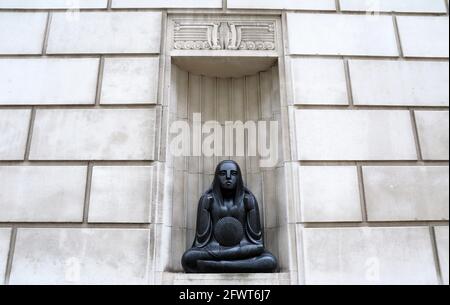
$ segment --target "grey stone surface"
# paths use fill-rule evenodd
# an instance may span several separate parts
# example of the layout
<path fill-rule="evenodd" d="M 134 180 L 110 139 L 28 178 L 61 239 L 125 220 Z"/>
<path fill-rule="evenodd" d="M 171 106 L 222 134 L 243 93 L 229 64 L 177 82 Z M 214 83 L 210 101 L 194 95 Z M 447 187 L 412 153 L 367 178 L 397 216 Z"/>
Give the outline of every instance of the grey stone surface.
<path fill-rule="evenodd" d="M 443 17 L 417 16 L 398 16 L 397 19 L 400 37 L 403 53 L 406 57 L 438 57 L 449 58 L 449 17 Z"/>
<path fill-rule="evenodd" d="M 349 60 L 349 66 L 353 92 L 353 97 L 355 105 L 367 105 L 374 106 L 378 105 L 393 106 L 449 106 L 449 62 L 410 61 L 394 61 L 388 60 L 384 61 L 374 60 Z"/>
<path fill-rule="evenodd" d="M 30 160 L 153 160 L 155 145 L 155 131 L 156 109 L 43 109 L 37 110 L 33 133 L 30 156 Z"/>
<path fill-rule="evenodd" d="M 122 166 L 94 166 L 92 180 L 89 209 L 89 222 L 111 223 L 115 222 L 126 223 L 149 223 L 152 200 L 152 195 L 156 193 L 153 187 L 154 173 L 154 167 L 150 166 L 132 166 L 128 167 Z"/>
<path fill-rule="evenodd" d="M 429 227 L 397 227 L 395 228 L 337 228 L 303 229 L 305 269 L 306 284 L 434 284 L 438 283 L 431 244 Z"/>
<path fill-rule="evenodd" d="M 41 54 L 43 46 L 45 30 L 47 22 L 47 13 L 32 13 L 2 12 L 0 15 L 0 38 L 0 54 Z M 2 8 L 2 2 L 0 2 L 0 8 Z"/>
<path fill-rule="evenodd" d="M 342 60 L 330 59 L 291 58 L 294 89 L 294 104 L 310 104 L 343 105 L 348 104 L 348 97 L 344 63 Z"/>
<path fill-rule="evenodd" d="M 442 279 L 444 284 L 447 285 L 449 284 L 449 226 L 439 226 L 434 228 L 435 232 L 437 249 Z"/>
<path fill-rule="evenodd" d="M 299 185 L 301 213 L 301 221 L 306 222 L 337 222 L 362 221 L 361 205 L 360 201 L 357 168 L 353 166 L 302 166 L 299 170 Z"/>
<path fill-rule="evenodd" d="M 297 9 L 308 10 L 336 10 L 335 1 L 331 0 L 261 0 L 257 1 L 251 0 L 227 0 L 227 8 L 238 9 L 284 9 L 293 10 Z"/>
<path fill-rule="evenodd" d="M 11 232 L 12 230 L 8 228 L 0 228 L 0 285 L 4 284 L 5 275 L 7 264 L 8 257 L 9 253 L 10 245 Z"/>
<path fill-rule="evenodd" d="M 296 129 L 298 160 L 414 160 L 417 158 L 411 121 L 409 112 L 400 110 L 296 110 Z"/>
<path fill-rule="evenodd" d="M 449 111 L 415 111 L 415 117 L 417 126 L 420 145 L 422 156 L 425 160 L 449 160 Z"/>
<path fill-rule="evenodd" d="M 368 217 L 368 221 L 409 221 L 432 220 L 449 220 L 449 168 L 445 166 L 390 166 L 386 167 L 382 166 L 363 166 L 364 183 Z"/>
<path fill-rule="evenodd" d="M 0 166 L 0 208 L 0 222 L 82 222 L 87 174 L 87 168 L 84 166 Z"/>
<path fill-rule="evenodd" d="M 23 160 L 24 158 L 28 134 L 28 131 L 30 120 L 31 111 L 26 109 L 24 110 L 8 110 L 0 110 L 0 160 Z"/>
<path fill-rule="evenodd" d="M 222 0 L 112 0 L 112 8 L 222 8 Z"/>
<path fill-rule="evenodd" d="M 444 1 L 438 0 L 387 0 L 366 1 L 356 0 L 340 0 L 341 10 L 346 11 L 375 12 L 398 12 L 421 13 L 445 13 L 446 9 Z"/>
<path fill-rule="evenodd" d="M 69 0 L 12 0 L 2 0 L 0 3 L 0 8 L 9 9 L 66 9 L 89 8 L 107 8 L 107 0 L 75 0 L 77 1 Z"/>
<path fill-rule="evenodd" d="M 43 105 L 62 104 L 94 104 L 95 100 L 99 62 L 97 58 L 16 58 L 12 59 L 6 58 L 0 58 L 0 88 L 0 105 L 35 105 L 39 104 Z"/>
<path fill-rule="evenodd" d="M 286 285 L 290 282 L 289 273 L 271 273 L 249 274 L 193 274 L 171 273 L 168 272 L 163 274 L 163 284 L 178 285 Z"/>
<path fill-rule="evenodd" d="M 159 57 L 152 58 L 106 58 L 104 68 L 101 95 L 101 104 L 157 104 L 159 72 Z"/>
<path fill-rule="evenodd" d="M 287 21 L 289 45 L 289 53 L 303 55 L 350 55 L 373 56 L 398 56 L 395 33 L 391 16 L 369 16 L 347 15 L 317 14 L 287 13 Z"/>
<path fill-rule="evenodd" d="M 74 16 L 70 16 L 71 12 L 63 13 L 53 13 L 48 43 L 47 53 L 54 54 L 113 53 L 160 53 L 161 24 L 161 12 L 82 12 Z"/>
<path fill-rule="evenodd" d="M 151 261 L 149 247 L 150 238 L 149 230 L 143 229 L 59 229 L 53 228 L 39 229 L 18 229 L 10 281 L 11 284 L 146 284 L 148 267 Z"/>

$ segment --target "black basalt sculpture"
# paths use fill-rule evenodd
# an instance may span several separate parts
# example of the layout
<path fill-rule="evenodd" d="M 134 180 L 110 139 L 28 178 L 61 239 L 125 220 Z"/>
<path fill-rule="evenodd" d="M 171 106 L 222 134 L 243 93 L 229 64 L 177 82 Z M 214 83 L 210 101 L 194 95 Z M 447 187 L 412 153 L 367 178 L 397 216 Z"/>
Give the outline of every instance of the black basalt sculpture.
<path fill-rule="evenodd" d="M 196 235 L 192 248 L 186 251 L 182 258 L 182 266 L 187 273 L 251 273 L 274 272 L 277 268 L 277 259 L 264 248 L 263 235 L 260 221 L 258 203 L 252 192 L 245 187 L 239 165 L 235 161 L 228 160 L 220 163 L 217 167 L 211 188 L 203 194 L 199 201 L 197 219 Z"/>

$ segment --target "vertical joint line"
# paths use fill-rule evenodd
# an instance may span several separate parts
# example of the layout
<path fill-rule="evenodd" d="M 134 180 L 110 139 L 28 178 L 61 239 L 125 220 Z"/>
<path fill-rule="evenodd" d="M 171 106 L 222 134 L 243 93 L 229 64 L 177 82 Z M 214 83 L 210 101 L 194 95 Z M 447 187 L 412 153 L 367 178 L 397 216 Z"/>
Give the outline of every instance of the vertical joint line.
<path fill-rule="evenodd" d="M 357 163 L 357 171 L 359 187 L 360 197 L 362 220 L 363 224 L 368 222 L 368 215 L 367 210 L 366 197 L 364 183 L 364 179 L 363 172 L 361 164 Z"/>
<path fill-rule="evenodd" d="M 436 272 L 438 279 L 440 285 L 443 285 L 443 278 L 442 276 L 440 263 L 439 259 L 439 255 L 438 251 L 437 246 L 436 236 L 434 227 L 430 226 L 429 228 L 430 232 L 432 247 L 433 255 L 435 263 Z"/>
<path fill-rule="evenodd" d="M 214 104 L 214 116 L 216 121 L 219 122 L 219 126 L 220 125 L 219 116 L 219 78 L 217 77 L 215 77 L 215 85 Z M 213 167 L 214 165 L 214 164 L 218 164 L 219 156 L 216 155 L 214 151 L 213 157 L 214 161 L 214 162 Z M 224 149 L 223 144 L 221 144 L 222 148 L 222 151 L 221 155 L 225 154 L 224 153 Z M 216 141 L 215 143 L 214 150 L 216 149 Z"/>
<path fill-rule="evenodd" d="M 413 134 L 416 146 L 416 149 L 417 157 L 419 161 L 423 161 L 422 151 L 421 148 L 420 141 L 417 124 L 416 118 L 414 110 L 411 109 L 410 112 L 411 122 L 413 130 Z"/>
<path fill-rule="evenodd" d="M 30 116 L 30 120 L 28 130 L 28 135 L 27 139 L 25 152 L 24 159 L 26 161 L 30 160 L 29 159 L 31 146 L 33 130 L 34 128 L 34 123 L 36 114 L 36 110 L 35 107 L 32 107 Z"/>
<path fill-rule="evenodd" d="M 90 205 L 91 189 L 92 183 L 93 165 L 92 161 L 88 161 L 87 176 L 86 181 L 85 196 L 85 200 L 83 214 L 83 224 L 88 224 L 89 210 Z"/>
<path fill-rule="evenodd" d="M 44 39 L 42 47 L 42 54 L 45 55 L 46 55 L 47 50 L 48 42 L 50 31 L 52 16 L 52 12 L 48 12 L 46 26 L 45 25 Z"/>
<path fill-rule="evenodd" d="M 348 104 L 351 108 L 354 106 L 353 87 L 352 89 L 351 77 L 350 72 L 349 63 L 348 59 L 344 57 L 344 67 L 347 89 L 347 100 Z"/>
<path fill-rule="evenodd" d="M 100 56 L 99 61 L 98 71 L 97 82 L 96 92 L 95 101 L 95 105 L 98 106 L 100 105 L 101 95 L 103 78 L 104 66 L 105 58 L 104 56 Z"/>
<path fill-rule="evenodd" d="M 222 0 L 222 11 L 226 11 L 228 8 L 227 0 Z"/>
<path fill-rule="evenodd" d="M 7 285 L 8 285 L 10 281 L 10 277 L 12 269 L 13 258 L 14 256 L 15 247 L 17 236 L 17 228 L 13 226 L 11 234 L 7 262 L 4 282 L 6 286 Z"/>
<path fill-rule="evenodd" d="M 339 14 L 341 12 L 340 1 L 341 0 L 335 0 L 336 10 Z"/>
<path fill-rule="evenodd" d="M 257 95 L 258 111 L 258 120 L 262 120 L 263 115 L 262 114 L 262 101 L 261 82 L 261 73 L 263 72 L 259 72 L 256 77 L 258 86 L 256 90 Z M 273 82 L 273 77 L 271 77 L 271 81 Z M 272 94 L 272 90 L 270 93 Z"/>
<path fill-rule="evenodd" d="M 166 59 L 167 61 L 166 52 L 166 35 L 161 34 L 160 42 L 161 48 L 159 58 L 159 74 L 157 94 L 157 99 L 156 103 L 165 106 L 170 106 L 170 93 L 169 96 L 169 100 L 166 101 L 164 91 L 166 79 L 166 74 L 169 74 L 171 77 L 172 69 L 172 63 L 170 63 L 170 67 L 168 73 L 166 73 Z M 168 22 L 168 17 L 165 11 L 162 15 L 161 27 L 161 31 L 166 31 Z M 170 84 L 171 80 L 172 79 L 168 78 L 167 80 Z"/>
<path fill-rule="evenodd" d="M 228 87 L 227 90 L 229 90 L 228 98 L 227 103 L 228 104 L 227 111 L 228 112 L 225 121 L 231 120 L 232 115 L 232 111 L 234 96 L 234 80 L 232 77 L 229 81 L 227 80 Z M 227 156 L 228 159 L 232 159 L 235 149 L 234 143 L 235 142 L 231 143 L 227 141 L 229 139 L 226 139 L 225 144 L 225 151 L 227 151 L 226 149 L 227 145 L 231 144 L 231 146 L 228 150 L 229 153 L 231 154 Z"/>
<path fill-rule="evenodd" d="M 403 51 L 401 38 L 398 24 L 397 19 L 395 15 L 393 15 L 392 18 L 393 18 L 393 22 L 396 39 L 398 48 L 399 56 L 402 58 L 404 58 L 404 54 Z"/>
<path fill-rule="evenodd" d="M 107 10 L 111 10 L 112 8 L 112 0 L 108 0 L 107 6 Z"/>
<path fill-rule="evenodd" d="M 246 133 L 244 129 L 244 158 L 246 172 L 245 175 L 245 181 L 248 187 L 248 180 L 250 169 L 248 151 L 248 133 L 247 131 Z M 248 87 L 248 77 L 244 75 L 243 79 L 244 83 L 243 94 L 244 92 L 244 98 L 243 102 L 244 106 L 244 121 L 245 123 L 248 119 L 248 90 L 247 85 Z M 236 138 L 236 145 L 237 147 L 237 142 L 238 140 L 236 136 Z"/>

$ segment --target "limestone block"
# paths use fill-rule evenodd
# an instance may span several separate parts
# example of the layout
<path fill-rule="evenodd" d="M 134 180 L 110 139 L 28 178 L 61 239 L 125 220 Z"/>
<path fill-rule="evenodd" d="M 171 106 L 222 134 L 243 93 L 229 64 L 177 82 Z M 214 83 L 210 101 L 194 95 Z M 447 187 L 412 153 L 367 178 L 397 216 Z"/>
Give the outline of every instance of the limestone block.
<path fill-rule="evenodd" d="M 315 104 L 338 105 L 344 105 L 348 104 L 348 97 L 344 63 L 342 60 L 328 59 L 291 58 L 294 87 L 294 104 Z"/>
<path fill-rule="evenodd" d="M 449 226 L 439 226 L 434 228 L 435 232 L 437 248 L 440 267 L 442 278 L 445 285 L 449 284 Z"/>
<path fill-rule="evenodd" d="M 159 57 L 151 58 L 105 58 L 101 95 L 101 104 L 157 104 L 159 72 Z"/>
<path fill-rule="evenodd" d="M 4 58 L 0 60 L 0 88 L 0 105 L 37 105 L 72 104 L 94 104 L 95 100 L 98 72 L 99 60 L 95 58 L 11 58 Z"/>
<path fill-rule="evenodd" d="M 47 22 L 47 13 L 13 13 L 8 12 L 6 13 L 0 13 L 0 54 L 41 54 L 43 46 L 45 30 Z M 0 3 L 0 8 L 2 8 L 2 3 Z"/>
<path fill-rule="evenodd" d="M 1 228 L 0 231 L 0 285 L 4 284 L 4 281 L 7 264 L 8 256 L 10 245 L 11 229 L 7 228 Z"/>
<path fill-rule="evenodd" d="M 392 221 L 445 220 L 449 220 L 449 168 L 445 166 L 391 166 L 387 167 L 383 166 L 368 166 L 363 168 L 364 183 L 368 217 L 368 221 Z"/>
<path fill-rule="evenodd" d="M 294 10 L 298 9 L 305 10 L 334 10 L 336 9 L 334 0 L 260 0 L 256 1 L 252 0 L 228 0 L 227 3 L 228 8 L 235 9 L 283 9 Z"/>
<path fill-rule="evenodd" d="M 415 117 L 418 131 L 419 139 L 422 155 L 425 160 L 449 160 L 449 111 L 415 111 Z"/>
<path fill-rule="evenodd" d="M 398 52 L 394 28 L 391 16 L 367 16 L 351 15 L 319 14 L 287 13 L 287 21 L 289 45 L 289 53 L 303 55 L 345 55 L 378 56 L 398 56 Z"/>
<path fill-rule="evenodd" d="M 152 53 L 156 54 L 160 52 L 161 23 L 162 17 L 161 12 L 83 12 L 71 17 L 67 13 L 62 12 L 53 14 L 49 36 L 47 53 L 52 54 L 74 54 L 97 53 Z M 76 17 L 76 21 L 72 20 Z"/>
<path fill-rule="evenodd" d="M 85 197 L 87 170 L 86 166 L 0 166 L 0 203 L 0 222 L 82 222 Z"/>
<path fill-rule="evenodd" d="M 43 109 L 36 112 L 30 155 L 30 160 L 153 160 L 155 148 L 155 125 L 156 109 Z"/>
<path fill-rule="evenodd" d="M 112 0 L 112 8 L 222 8 L 222 0 Z"/>
<path fill-rule="evenodd" d="M 360 201 L 357 169 L 353 166 L 302 166 L 299 170 L 299 181 L 301 213 L 301 221 L 306 222 L 335 222 L 362 221 L 361 205 Z"/>
<path fill-rule="evenodd" d="M 31 110 L 10 110 L 6 109 L 4 110 L 0 110 L 0 160 L 23 160 L 24 158 L 28 134 L 28 130 L 30 121 Z"/>
<path fill-rule="evenodd" d="M 77 9 L 81 8 L 86 9 L 98 9 L 107 7 L 107 0 L 49 0 L 32 0 L 34 1 L 26 0 L 2 0 L 0 3 L 0 8 L 5 9 Z"/>
<path fill-rule="evenodd" d="M 13 263 L 10 284 L 143 284 L 147 284 L 147 268 L 151 262 L 149 247 L 149 230 L 143 229 L 70 229 L 45 228 L 41 229 L 18 229 Z"/>
<path fill-rule="evenodd" d="M 195 274 L 173 273 L 165 273 L 163 276 L 163 284 L 184 285 L 285 285 L 289 284 L 289 273 L 265 273 L 231 274 Z"/>
<path fill-rule="evenodd" d="M 401 43 L 404 56 L 409 57 L 438 57 L 449 58 L 449 17 L 434 17 L 398 16 L 397 19 Z"/>
<path fill-rule="evenodd" d="M 417 158 L 409 111 L 395 110 L 391 111 L 381 110 L 296 110 L 296 129 L 298 160 L 413 160 Z"/>
<path fill-rule="evenodd" d="M 305 276 L 306 284 L 437 284 L 437 278 L 430 238 L 429 227 L 396 227 L 394 228 L 325 228 L 303 229 L 304 246 Z"/>
<path fill-rule="evenodd" d="M 150 166 L 132 166 L 128 167 L 122 166 L 94 166 L 92 180 L 89 209 L 89 222 L 96 222 L 111 223 L 115 222 L 128 223 L 149 223 L 152 199 L 156 194 L 153 186 L 154 174 L 154 167 Z"/>
<path fill-rule="evenodd" d="M 364 1 L 358 0 L 340 0 L 340 6 L 342 11 L 356 11 L 363 12 L 361 11 L 372 12 L 392 12 L 425 13 L 445 13 L 446 11 L 445 3 L 440 0 L 389 0 Z"/>
<path fill-rule="evenodd" d="M 349 66 L 353 92 L 353 97 L 355 105 L 368 105 L 373 106 L 377 105 L 396 106 L 449 106 L 449 62 L 403 61 L 386 61 L 364 60 L 349 60 Z"/>

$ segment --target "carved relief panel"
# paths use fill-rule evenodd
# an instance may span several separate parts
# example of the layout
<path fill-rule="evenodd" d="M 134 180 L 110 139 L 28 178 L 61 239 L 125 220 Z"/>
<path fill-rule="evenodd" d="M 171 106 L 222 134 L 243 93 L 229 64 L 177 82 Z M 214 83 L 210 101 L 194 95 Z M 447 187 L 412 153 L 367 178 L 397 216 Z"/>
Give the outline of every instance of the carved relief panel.
<path fill-rule="evenodd" d="M 216 51 L 220 50 L 225 51 L 268 51 L 277 52 L 278 26 L 277 20 L 273 18 L 265 18 L 245 17 L 241 16 L 237 17 L 219 17 L 208 16 L 203 18 L 198 17 L 194 18 L 181 18 L 174 17 L 171 21 L 172 25 L 171 42 L 172 50 L 201 50 Z"/>

